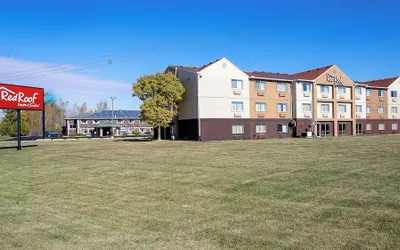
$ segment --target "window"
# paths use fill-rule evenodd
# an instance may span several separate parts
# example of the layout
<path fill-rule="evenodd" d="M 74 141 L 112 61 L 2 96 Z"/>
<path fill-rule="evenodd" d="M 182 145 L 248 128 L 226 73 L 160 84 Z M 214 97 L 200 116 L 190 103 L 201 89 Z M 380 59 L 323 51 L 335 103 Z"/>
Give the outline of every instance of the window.
<path fill-rule="evenodd" d="M 87 124 L 87 120 L 80 120 L 81 124 Z"/>
<path fill-rule="evenodd" d="M 357 135 L 362 134 L 362 124 L 358 123 L 356 125 L 356 133 Z"/>
<path fill-rule="evenodd" d="M 321 112 L 330 112 L 330 105 L 328 104 L 321 104 Z"/>
<path fill-rule="evenodd" d="M 286 92 L 287 90 L 287 84 L 285 83 L 277 83 L 277 91 L 280 92 Z"/>
<path fill-rule="evenodd" d="M 232 111 L 237 112 L 242 112 L 243 110 L 243 102 L 232 102 Z"/>
<path fill-rule="evenodd" d="M 88 130 L 86 129 L 81 129 L 81 134 L 87 134 Z"/>
<path fill-rule="evenodd" d="M 101 122 L 98 120 L 93 120 L 93 124 L 99 124 Z"/>
<path fill-rule="evenodd" d="M 395 97 L 393 98 L 397 97 L 397 91 L 391 91 L 391 97 Z"/>
<path fill-rule="evenodd" d="M 302 111 L 305 112 L 310 112 L 311 110 L 311 104 L 309 103 L 303 103 L 302 106 Z"/>
<path fill-rule="evenodd" d="M 339 86 L 338 89 L 338 94 L 345 95 L 346 93 L 346 87 L 342 86 Z"/>
<path fill-rule="evenodd" d="M 267 133 L 267 126 L 264 124 L 257 124 L 256 127 L 256 133 Z"/>
<path fill-rule="evenodd" d="M 371 90 L 370 89 L 366 89 L 366 96 L 371 96 Z"/>
<path fill-rule="evenodd" d="M 123 122 L 123 120 L 117 120 L 118 125 L 119 124 L 122 124 Z"/>
<path fill-rule="evenodd" d="M 347 108 L 345 104 L 340 104 L 339 103 L 338 108 L 339 113 L 346 113 L 346 108 Z"/>
<path fill-rule="evenodd" d="M 371 106 L 366 106 L 366 113 L 371 113 Z"/>
<path fill-rule="evenodd" d="M 256 104 L 256 112 L 266 112 L 266 103 L 262 103 L 258 102 Z"/>
<path fill-rule="evenodd" d="M 288 126 L 285 124 L 278 124 L 277 129 L 278 133 L 287 133 L 288 131 Z"/>
<path fill-rule="evenodd" d="M 379 106 L 378 108 L 378 112 L 379 114 L 383 114 L 385 111 L 384 110 L 384 106 Z"/>
<path fill-rule="evenodd" d="M 391 109 L 392 113 L 396 114 L 398 112 L 398 108 L 396 107 L 392 107 Z"/>
<path fill-rule="evenodd" d="M 261 91 L 259 90 L 264 91 L 266 90 L 266 82 L 264 81 L 256 81 L 256 90 Z"/>
<path fill-rule="evenodd" d="M 307 83 L 303 83 L 302 86 L 303 92 L 311 92 L 311 84 Z"/>
<path fill-rule="evenodd" d="M 356 95 L 362 95 L 362 88 L 361 87 L 357 87 L 355 88 L 356 92 Z"/>
<path fill-rule="evenodd" d="M 385 124 L 381 123 L 378 125 L 378 130 L 385 130 Z"/>
<path fill-rule="evenodd" d="M 357 113 L 361 113 L 362 111 L 362 105 L 356 105 L 356 111 Z"/>
<path fill-rule="evenodd" d="M 279 103 L 278 105 L 277 103 L 278 112 L 287 112 L 287 104 Z"/>
<path fill-rule="evenodd" d="M 366 124 L 366 130 L 371 130 L 372 128 L 372 127 L 371 123 L 367 123 L 369 124 Z"/>
<path fill-rule="evenodd" d="M 320 87 L 321 93 L 329 93 L 329 86 L 327 85 L 321 85 Z"/>
<path fill-rule="evenodd" d="M 243 81 L 241 80 L 237 80 L 233 79 L 232 82 L 232 89 L 243 89 Z"/>
<path fill-rule="evenodd" d="M 384 90 L 378 90 L 378 96 L 380 97 L 384 97 Z"/>
<path fill-rule="evenodd" d="M 242 125 L 232 125 L 232 134 L 243 134 L 244 132 L 244 126 Z"/>
<path fill-rule="evenodd" d="M 339 126 L 339 135 L 345 135 L 347 134 L 346 127 L 346 123 L 340 123 L 338 124 Z"/>
<path fill-rule="evenodd" d="M 397 123 L 393 123 L 392 126 L 392 130 L 397 130 L 398 128 L 398 124 Z"/>

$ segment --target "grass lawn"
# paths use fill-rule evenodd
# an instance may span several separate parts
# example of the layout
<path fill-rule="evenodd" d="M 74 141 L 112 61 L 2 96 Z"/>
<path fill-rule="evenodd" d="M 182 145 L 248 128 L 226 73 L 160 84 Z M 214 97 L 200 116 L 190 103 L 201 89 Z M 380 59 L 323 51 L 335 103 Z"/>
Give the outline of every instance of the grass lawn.
<path fill-rule="evenodd" d="M 6 136 L 1 136 L 0 134 L 0 141 L 3 140 L 8 140 L 14 137 Z"/>
<path fill-rule="evenodd" d="M 400 136 L 376 136 L 370 137 L 347 137 L 323 139 L 283 139 L 254 141 L 196 142 L 167 141 L 163 142 L 138 142 L 103 140 L 54 141 L 37 143 L 37 147 L 24 148 L 22 152 L 11 149 L 0 150 L 0 248 L 5 249 L 264 249 L 400 249 Z"/>

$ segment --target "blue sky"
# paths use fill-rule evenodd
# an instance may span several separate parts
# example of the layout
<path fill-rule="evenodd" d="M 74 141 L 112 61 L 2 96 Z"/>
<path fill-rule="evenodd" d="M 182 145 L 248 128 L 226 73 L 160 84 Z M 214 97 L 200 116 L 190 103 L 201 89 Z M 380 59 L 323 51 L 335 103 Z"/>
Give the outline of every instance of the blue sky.
<path fill-rule="evenodd" d="M 92 108 L 97 101 L 116 95 L 116 108 L 125 109 L 139 108 L 140 102 L 131 96 L 131 84 L 139 76 L 164 70 L 168 64 L 199 66 L 225 56 L 242 69 L 251 71 L 258 70 L 287 73 L 292 73 L 335 63 L 354 80 L 369 80 L 400 75 L 400 67 L 398 61 L 400 57 L 400 19 L 397 12 L 400 6 L 399 1 L 393 0 L 370 1 L 352 0 L 261 1 L 257 0 L 237 1 L 204 0 L 200 1 L 69 1 L 8 1 L 2 3 L 0 19 L 0 81 L 9 80 L 16 84 L 30 84 L 52 89 L 55 94 L 73 103 L 87 101 Z M 80 69 L 66 73 L 20 79 L 10 73 L 31 69 L 42 69 L 67 62 L 71 67 Z M 84 69 L 80 64 L 93 62 L 92 58 L 120 53 L 113 56 L 114 64 Z M 108 58 L 99 58 L 99 64 L 106 64 Z M 119 61 L 118 56 L 125 56 L 124 60 Z M 134 56 L 134 51 L 144 53 Z M 152 54 L 145 52 L 152 49 Z"/>

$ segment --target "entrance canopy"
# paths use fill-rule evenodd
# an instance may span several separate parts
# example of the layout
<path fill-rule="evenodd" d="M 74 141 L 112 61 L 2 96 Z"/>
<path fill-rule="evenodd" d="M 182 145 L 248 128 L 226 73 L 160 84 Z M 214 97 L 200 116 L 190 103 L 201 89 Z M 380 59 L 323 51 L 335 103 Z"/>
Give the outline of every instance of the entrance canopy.
<path fill-rule="evenodd" d="M 121 126 L 114 123 L 110 121 L 107 121 L 103 122 L 95 126 L 95 128 L 108 128 L 113 127 L 111 128 L 117 127 L 121 127 Z"/>

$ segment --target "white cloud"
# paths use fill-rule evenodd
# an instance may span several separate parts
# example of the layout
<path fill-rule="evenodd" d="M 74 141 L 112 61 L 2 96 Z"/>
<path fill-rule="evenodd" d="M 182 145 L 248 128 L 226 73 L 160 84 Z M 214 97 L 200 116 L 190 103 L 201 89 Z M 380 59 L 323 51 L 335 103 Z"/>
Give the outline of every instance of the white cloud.
<path fill-rule="evenodd" d="M 131 84 L 112 80 L 103 80 L 91 76 L 70 72 L 51 74 L 57 71 L 48 71 L 42 75 L 29 76 L 25 79 L 16 79 L 23 76 L 41 71 L 46 71 L 54 65 L 43 63 L 33 62 L 9 58 L 4 57 L 0 57 L 0 82 L 5 83 L 42 87 L 46 90 L 52 90 L 58 98 L 62 98 L 72 103 L 76 102 L 81 103 L 86 101 L 89 107 L 94 107 L 97 102 L 101 100 L 109 100 L 109 96 L 116 96 L 121 109 L 133 109 L 138 108 L 139 104 L 132 98 Z M 62 70 L 78 68 L 73 65 L 65 65 Z M 22 71 L 27 71 L 18 75 L 14 73 Z"/>

